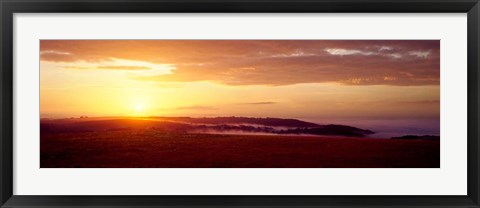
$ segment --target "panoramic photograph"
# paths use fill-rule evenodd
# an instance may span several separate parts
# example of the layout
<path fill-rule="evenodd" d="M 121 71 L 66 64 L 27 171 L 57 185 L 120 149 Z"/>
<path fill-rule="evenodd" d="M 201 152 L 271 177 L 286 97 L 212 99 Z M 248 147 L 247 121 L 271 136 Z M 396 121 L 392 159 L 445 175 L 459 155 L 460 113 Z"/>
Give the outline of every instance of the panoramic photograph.
<path fill-rule="evenodd" d="M 440 168 L 440 40 L 40 40 L 40 168 Z"/>

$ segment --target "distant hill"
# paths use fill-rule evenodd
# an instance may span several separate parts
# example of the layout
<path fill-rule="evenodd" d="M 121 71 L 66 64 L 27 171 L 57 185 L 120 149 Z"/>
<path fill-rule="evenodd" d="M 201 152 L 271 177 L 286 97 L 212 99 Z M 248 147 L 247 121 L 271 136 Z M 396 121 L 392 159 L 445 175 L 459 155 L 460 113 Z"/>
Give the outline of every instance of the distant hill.
<path fill-rule="evenodd" d="M 181 123 L 173 122 L 150 120 L 137 119 L 127 118 L 118 118 L 116 119 L 107 119 L 103 120 L 93 119 L 66 119 L 46 120 L 42 120 L 40 124 L 41 132 L 61 133 L 78 132 L 85 132 L 108 131 L 127 130 L 136 129 L 155 128 L 167 131 L 171 131 L 179 129 L 185 129 L 190 125 Z"/>
<path fill-rule="evenodd" d="M 320 125 L 295 119 L 271 118 L 240 117 L 239 117 L 230 117 L 205 117 L 201 118 L 183 117 L 149 117 L 154 118 L 166 120 L 179 121 L 190 123 L 203 124 L 251 124 L 268 126 L 277 127 L 319 127 Z"/>
<path fill-rule="evenodd" d="M 357 137 L 362 137 L 375 133 L 371 131 L 343 125 L 321 125 L 294 119 L 268 118 L 230 117 L 196 118 L 186 117 L 157 117 L 139 118 L 125 117 L 111 118 L 104 118 L 50 119 L 42 119 L 40 125 L 41 133 L 63 133 L 86 132 L 113 131 L 139 129 L 149 129 L 167 132 L 182 133 L 224 133 L 243 134 L 247 133 L 264 134 L 291 134 L 314 135 L 344 136 Z"/>
<path fill-rule="evenodd" d="M 301 134 L 322 135 L 332 135 L 343 136 L 362 137 L 374 133 L 373 131 L 361 129 L 354 127 L 342 125 L 334 125 L 330 124 L 332 125 L 325 125 L 312 128 L 299 128 L 291 129 L 283 131 L 280 131 L 280 133 L 292 134 Z"/>
<path fill-rule="evenodd" d="M 431 140 L 440 140 L 440 137 L 439 136 L 429 135 L 424 135 L 420 136 L 416 135 L 404 135 L 406 136 L 395 137 L 391 137 L 391 139 L 401 139 L 405 140 L 414 139 Z"/>

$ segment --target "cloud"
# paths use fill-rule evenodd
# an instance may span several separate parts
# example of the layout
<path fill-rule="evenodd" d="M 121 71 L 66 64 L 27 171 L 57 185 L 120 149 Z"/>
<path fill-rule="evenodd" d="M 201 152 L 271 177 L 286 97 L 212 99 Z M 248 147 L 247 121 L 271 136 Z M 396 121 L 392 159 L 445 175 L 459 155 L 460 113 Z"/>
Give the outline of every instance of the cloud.
<path fill-rule="evenodd" d="M 393 50 L 393 48 L 388 46 L 379 46 L 381 47 L 377 50 L 382 51 L 388 51 Z"/>
<path fill-rule="evenodd" d="M 332 55 L 338 55 L 342 56 L 349 55 L 365 55 L 367 56 L 376 54 L 378 53 L 368 51 L 354 50 L 345 49 L 339 48 L 328 48 L 324 50 Z"/>
<path fill-rule="evenodd" d="M 72 54 L 68 52 L 64 52 L 51 50 L 46 50 L 48 51 L 41 51 L 40 54 L 41 60 L 51 61 L 58 62 L 70 62 L 77 61 L 77 60 Z"/>
<path fill-rule="evenodd" d="M 151 67 L 143 66 L 97 66 L 97 69 L 102 69 L 119 70 L 147 70 L 151 69 Z"/>
<path fill-rule="evenodd" d="M 113 65 L 111 66 L 98 66 L 94 67 L 90 66 L 63 66 L 64 69 L 71 69 L 84 70 L 93 69 L 112 70 L 148 70 L 152 69 L 151 67 L 143 66 L 127 66 Z"/>
<path fill-rule="evenodd" d="M 45 51 L 41 51 L 41 55 L 46 55 L 50 54 L 59 55 L 72 55 L 71 53 L 67 52 L 57 51 L 51 50 L 47 50 Z"/>
<path fill-rule="evenodd" d="M 416 105 L 421 104 L 431 104 L 438 105 L 440 104 L 440 100 L 422 100 L 418 101 L 406 101 L 400 102 L 398 103 L 405 104 L 412 104 Z"/>
<path fill-rule="evenodd" d="M 73 64 L 82 62 L 95 63 L 102 63 L 115 59 L 138 61 L 143 63 L 160 64 L 172 67 L 161 74 L 144 73 L 131 78 L 141 81 L 160 82 L 177 82 L 210 81 L 227 85 L 268 85 L 273 86 L 309 83 L 336 82 L 351 85 L 438 85 L 440 80 L 440 41 L 434 40 L 299 40 L 177 40 L 41 40 L 41 61 L 56 62 Z M 140 66 L 151 66 L 144 64 Z"/>
<path fill-rule="evenodd" d="M 217 108 L 210 106 L 203 106 L 199 105 L 195 105 L 193 106 L 186 106 L 174 108 L 176 110 L 217 110 Z"/>
<path fill-rule="evenodd" d="M 82 70 L 91 69 L 90 67 L 84 66 L 63 66 L 64 69 L 73 69 Z"/>
<path fill-rule="evenodd" d="M 398 53 L 390 53 L 392 54 L 387 54 L 385 55 L 396 59 L 401 58 L 402 58 L 402 55 Z"/>
<path fill-rule="evenodd" d="M 415 56 L 420 58 L 424 58 L 424 59 L 428 57 L 430 53 L 430 51 L 409 51 L 408 54 L 412 56 Z"/>
<path fill-rule="evenodd" d="M 245 103 L 241 103 L 239 104 L 246 105 L 268 105 L 275 104 L 278 102 L 273 102 L 268 101 L 264 102 L 255 102 Z"/>

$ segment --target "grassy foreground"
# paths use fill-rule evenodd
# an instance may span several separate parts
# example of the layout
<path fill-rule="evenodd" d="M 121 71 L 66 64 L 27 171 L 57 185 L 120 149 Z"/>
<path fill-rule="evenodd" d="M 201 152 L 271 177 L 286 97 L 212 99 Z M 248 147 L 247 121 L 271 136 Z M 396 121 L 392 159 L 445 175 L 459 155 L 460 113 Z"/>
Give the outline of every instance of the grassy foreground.
<path fill-rule="evenodd" d="M 377 139 L 342 137 L 255 135 L 231 135 L 209 134 L 176 133 L 151 130 L 124 130 L 120 131 L 90 132 L 41 134 L 41 168 L 440 168 L 440 142 L 416 139 L 410 140 Z"/>

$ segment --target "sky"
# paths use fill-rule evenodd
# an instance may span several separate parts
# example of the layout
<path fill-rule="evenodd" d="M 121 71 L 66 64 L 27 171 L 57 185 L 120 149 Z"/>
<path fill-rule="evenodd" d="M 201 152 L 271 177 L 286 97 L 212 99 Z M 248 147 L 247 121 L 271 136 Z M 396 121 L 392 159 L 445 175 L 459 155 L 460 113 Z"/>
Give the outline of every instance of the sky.
<path fill-rule="evenodd" d="M 396 125 L 427 129 L 430 134 L 439 133 L 440 105 L 440 40 L 435 40 L 40 40 L 40 97 L 41 117 L 116 116 L 241 116 L 294 118 L 321 123 L 343 122 L 361 125 Z"/>

